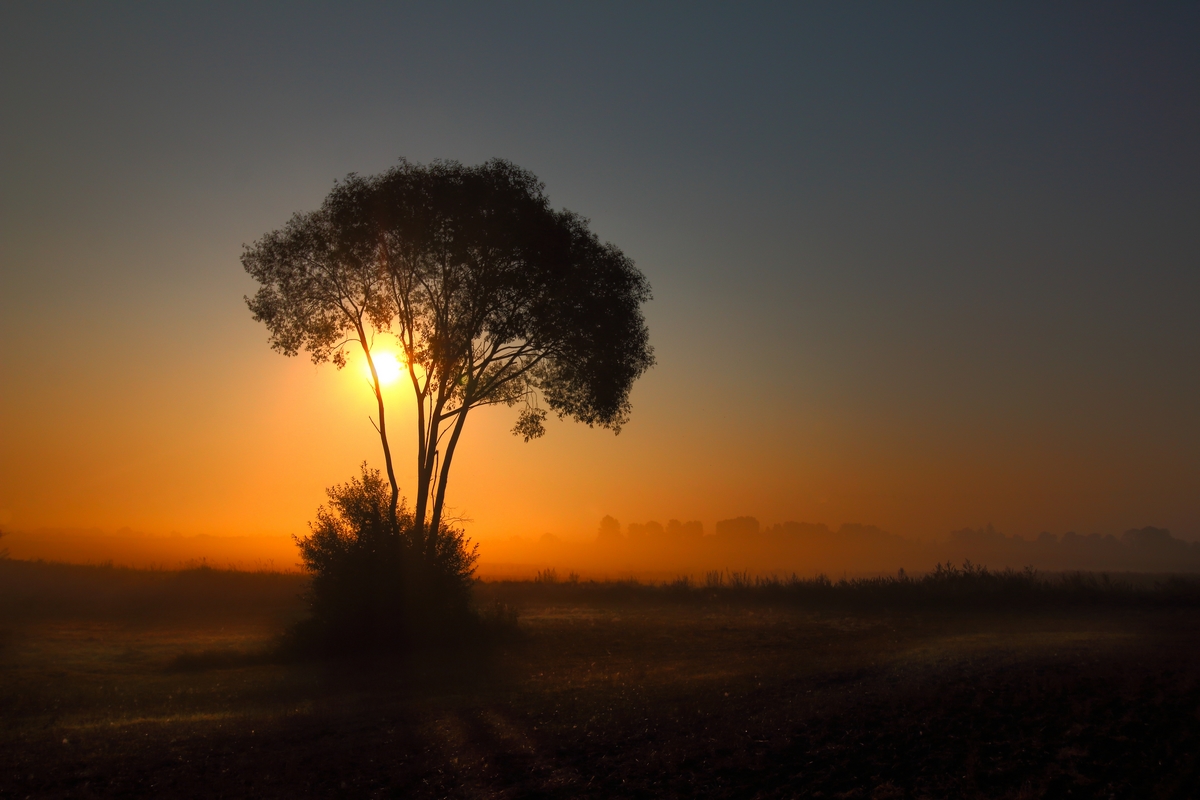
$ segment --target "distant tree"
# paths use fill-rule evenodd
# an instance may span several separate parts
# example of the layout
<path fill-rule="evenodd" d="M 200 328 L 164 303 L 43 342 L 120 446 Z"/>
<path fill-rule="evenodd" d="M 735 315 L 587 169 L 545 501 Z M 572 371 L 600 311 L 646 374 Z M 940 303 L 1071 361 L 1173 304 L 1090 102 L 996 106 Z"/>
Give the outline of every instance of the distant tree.
<path fill-rule="evenodd" d="M 720 538 L 726 539 L 749 538 L 757 536 L 760 531 L 760 523 L 755 517 L 743 516 L 730 519 L 718 521 L 715 526 L 715 535 Z"/>
<path fill-rule="evenodd" d="M 680 522 L 678 519 L 670 519 L 667 525 L 666 533 L 669 538 L 676 540 L 683 540 L 694 541 L 703 538 L 703 526 L 701 522 L 697 521 Z"/>
<path fill-rule="evenodd" d="M 597 537 L 597 541 L 603 543 L 610 543 L 622 541 L 624 538 L 619 521 L 611 516 L 607 514 L 600 522 Z"/>
<path fill-rule="evenodd" d="M 643 524 L 631 523 L 627 526 L 627 536 L 630 541 L 657 541 L 664 538 L 665 532 L 662 525 L 654 520 Z"/>
<path fill-rule="evenodd" d="M 365 178 L 352 175 L 335 187 L 318 211 L 296 215 L 284 228 L 268 234 L 246 249 L 242 264 L 261 286 L 247 302 L 256 320 L 268 326 L 271 347 L 290 356 L 306 350 L 317 364 L 327 360 L 344 367 L 348 347 L 359 346 L 371 367 L 379 417 L 378 428 L 390 487 L 390 514 L 398 514 L 399 494 L 387 433 L 383 395 L 372 355 L 372 331 L 389 331 L 402 350 L 417 409 L 416 495 L 412 528 L 428 549 L 437 545 L 451 466 L 469 411 L 485 405 L 524 403 L 512 432 L 528 441 L 543 435 L 547 408 L 562 417 L 619 431 L 629 417 L 631 384 L 654 363 L 641 305 L 651 297 L 647 280 L 617 247 L 599 241 L 579 214 L 551 209 L 542 184 L 530 173 L 506 161 L 494 160 L 472 168 L 448 161 L 422 166 L 405 161 L 381 175 Z"/>

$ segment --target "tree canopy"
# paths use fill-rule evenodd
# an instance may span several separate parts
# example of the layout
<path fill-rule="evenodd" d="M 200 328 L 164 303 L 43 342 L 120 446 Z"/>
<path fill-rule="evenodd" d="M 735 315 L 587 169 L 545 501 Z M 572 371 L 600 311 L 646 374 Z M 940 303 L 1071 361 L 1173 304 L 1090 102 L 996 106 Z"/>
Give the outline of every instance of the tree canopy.
<path fill-rule="evenodd" d="M 448 160 L 421 165 L 402 160 L 395 168 L 371 177 L 351 175 L 337 184 L 317 211 L 296 214 L 283 228 L 267 234 L 244 250 L 243 265 L 261 286 L 247 302 L 256 320 L 267 325 L 271 347 L 289 356 L 305 351 L 317 363 L 331 360 L 344 367 L 349 347 L 360 347 L 370 366 L 378 409 L 378 428 L 391 490 L 391 511 L 395 515 L 400 493 L 387 434 L 385 402 L 372 354 L 373 335 L 379 331 L 393 336 L 402 350 L 409 383 L 417 401 L 417 490 L 413 512 L 415 529 L 433 545 L 441 522 L 452 459 L 470 410 L 487 404 L 523 405 L 512 431 L 527 441 L 543 435 L 547 412 L 618 432 L 629 417 L 631 385 L 655 362 L 641 305 L 651 298 L 647 279 L 617 247 L 599 240 L 583 216 L 551 207 L 542 183 L 531 173 L 501 159 L 470 167 Z"/>

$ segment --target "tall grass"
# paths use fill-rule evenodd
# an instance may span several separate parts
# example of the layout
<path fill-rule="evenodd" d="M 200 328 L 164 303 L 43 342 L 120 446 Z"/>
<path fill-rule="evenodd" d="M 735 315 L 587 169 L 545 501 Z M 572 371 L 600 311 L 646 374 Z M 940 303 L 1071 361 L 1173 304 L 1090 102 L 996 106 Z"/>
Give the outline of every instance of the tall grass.
<path fill-rule="evenodd" d="M 502 593 L 508 599 L 603 602 L 726 603 L 752 603 L 821 608 L 874 609 L 963 609 L 978 610 L 1111 604 L 1200 606 L 1200 576 L 1168 576 L 1136 582 L 1102 573 L 1077 572 L 1044 574 L 1031 569 L 995 571 L 968 561 L 960 565 L 941 563 L 924 575 L 913 577 L 901 570 L 895 575 L 832 580 L 823 574 L 810 578 L 788 575 L 752 575 L 745 571 L 707 571 L 699 584 L 687 576 L 660 583 L 641 583 L 636 580 L 588 581 L 566 584 L 546 579 L 547 569 L 533 582 L 506 581 L 477 585 L 477 591 Z"/>
<path fill-rule="evenodd" d="M 136 622 L 180 622 L 237 619 L 250 620 L 289 620 L 304 612 L 300 598 L 309 580 L 299 574 L 262 571 L 252 572 L 218 569 L 203 565 L 181 570 L 149 570 L 101 565 L 82 565 L 0 558 L 0 623 L 72 618 Z"/>

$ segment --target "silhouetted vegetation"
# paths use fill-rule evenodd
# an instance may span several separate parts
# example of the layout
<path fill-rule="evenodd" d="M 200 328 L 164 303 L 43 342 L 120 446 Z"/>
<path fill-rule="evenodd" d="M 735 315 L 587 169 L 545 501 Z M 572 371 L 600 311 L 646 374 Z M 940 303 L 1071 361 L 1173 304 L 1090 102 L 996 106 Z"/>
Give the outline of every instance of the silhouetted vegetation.
<path fill-rule="evenodd" d="M 797 576 L 753 575 L 746 571 L 707 571 L 701 583 L 685 575 L 671 581 L 650 583 L 628 580 L 559 582 L 553 567 L 540 571 L 533 582 L 509 581 L 483 584 L 479 591 L 515 600 L 554 599 L 564 602 L 643 604 L 737 604 L 786 606 L 816 610 L 841 609 L 861 611 L 921 610 L 977 612 L 1006 611 L 1018 608 L 1066 608 L 1095 605 L 1149 607 L 1200 607 L 1200 576 L 1111 575 L 1104 573 L 1040 573 L 1034 570 L 993 570 L 966 561 L 963 565 L 939 564 L 932 571 L 914 578 L 902 570 L 896 575 L 832 580 L 823 574 L 806 580 Z"/>
<path fill-rule="evenodd" d="M 63 619 L 106 619 L 111 621 L 161 624 L 201 620 L 208 622 L 236 618 L 281 626 L 299 618 L 304 613 L 300 598 L 308 579 L 298 573 L 256 572 L 213 569 L 203 564 L 180 570 L 149 570 L 100 565 L 82 565 L 12 559 L 0 561 L 0 622 L 8 623 Z"/>
<path fill-rule="evenodd" d="M 618 432 L 629 417 L 631 385 L 655 362 L 641 306 L 651 297 L 647 279 L 617 247 L 601 242 L 578 213 L 552 209 L 543 186 L 533 174 L 501 159 L 470 168 L 449 160 L 423 166 L 403 160 L 394 168 L 371 178 L 352 175 L 336 185 L 317 211 L 297 215 L 247 248 L 241 261 L 260 288 L 247 302 L 255 320 L 267 325 L 270 347 L 290 357 L 306 351 L 314 362 L 345 366 L 349 348 L 361 349 L 369 368 L 387 480 L 363 467 L 362 477 L 330 490 L 330 506 L 321 510 L 309 536 L 296 539 L 312 582 L 309 599 L 313 618 L 293 632 L 297 642 L 316 641 L 338 650 L 406 646 L 450 635 L 479 620 L 470 612 L 470 581 L 476 556 L 459 528 L 443 517 L 451 467 L 465 422 L 473 409 L 496 404 L 524 405 L 512 432 L 528 441 L 544 434 L 547 412 Z M 400 350 L 415 401 L 418 427 L 415 507 L 403 505 L 387 431 L 387 414 L 373 347 L 376 334 L 390 334 Z"/>
<path fill-rule="evenodd" d="M 388 438 L 385 406 L 372 351 L 375 331 L 391 333 L 401 350 L 418 412 L 417 470 L 412 525 L 417 534 L 435 538 L 440 527 L 451 466 L 465 421 L 474 408 L 499 404 L 524 406 L 512 431 L 528 441 L 544 434 L 547 411 L 618 432 L 630 413 L 632 383 L 655 362 L 641 306 L 651 296 L 647 280 L 628 257 L 610 243 L 602 243 L 579 214 L 551 208 L 543 186 L 533 174 L 498 158 L 472 168 L 450 160 L 423 166 L 406 161 L 376 177 L 349 176 L 336 185 L 317 211 L 294 215 L 284 228 L 267 234 L 245 250 L 242 264 L 261 287 L 247 302 L 256 320 L 267 325 L 271 347 L 289 357 L 305 350 L 316 364 L 330 359 L 340 368 L 346 364 L 347 347 L 360 347 L 372 372 L 380 439 L 394 510 L 400 494 Z"/>
<path fill-rule="evenodd" d="M 394 571 L 404 569 L 396 562 L 382 570 L 373 559 L 369 535 L 356 542 L 344 519 L 333 519 L 322 531 L 323 573 L 242 572 L 201 566 L 173 571 L 15 560 L 0 561 L 0 623 L 62 619 L 108 619 L 137 622 L 185 622 L 189 620 L 258 619 L 283 626 L 308 614 L 333 630 L 342 622 L 355 640 L 397 635 L 402 642 L 414 626 L 466 620 L 469 627 L 485 619 L 513 625 L 517 608 L 528 603 L 713 606 L 736 605 L 867 611 L 895 609 L 974 612 L 1026 608 L 1118 607 L 1143 608 L 1200 607 L 1200 576 L 991 570 L 984 566 L 939 564 L 929 574 L 847 578 L 753 575 L 744 571 L 708 571 L 697 580 L 687 576 L 655 583 L 626 580 L 594 581 L 546 567 L 531 581 L 472 581 L 465 565 L 472 552 L 464 546 L 444 557 L 441 581 L 432 591 L 413 588 L 412 606 Z M 378 474 L 368 472 L 366 484 L 361 478 L 332 491 L 344 498 L 347 489 L 375 504 L 386 491 Z M 394 617 L 383 614 L 390 602 Z M 322 516 L 337 515 L 331 507 Z"/>
<path fill-rule="evenodd" d="M 347 650 L 407 648 L 437 639 L 460 636 L 479 619 L 471 610 L 471 588 L 476 552 L 460 530 L 443 524 L 432 536 L 420 534 L 404 501 L 392 509 L 390 489 L 378 470 L 370 470 L 364 463 L 360 476 L 328 490 L 329 504 L 321 507 L 307 537 L 296 537 L 303 561 L 312 581 L 307 596 L 312 617 L 294 631 L 299 643 L 309 642 L 342 652 Z"/>

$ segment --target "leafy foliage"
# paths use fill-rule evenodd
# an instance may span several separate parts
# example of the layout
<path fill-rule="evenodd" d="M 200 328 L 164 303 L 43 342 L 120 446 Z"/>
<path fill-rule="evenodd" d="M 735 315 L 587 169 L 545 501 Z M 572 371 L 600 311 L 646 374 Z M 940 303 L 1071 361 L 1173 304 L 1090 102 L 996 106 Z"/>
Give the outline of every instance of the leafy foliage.
<path fill-rule="evenodd" d="M 349 235 L 346 226 L 354 215 L 345 205 L 366 182 L 351 175 L 317 211 L 294 214 L 283 228 L 266 234 L 245 251 L 242 259 L 245 270 L 261 283 L 259 290 L 247 302 L 255 320 L 267 325 L 270 347 L 290 357 L 306 350 L 315 364 L 332 359 L 339 367 L 345 364 L 345 344 L 370 325 L 384 327 L 389 323 L 391 308 L 382 282 L 363 238 Z"/>
<path fill-rule="evenodd" d="M 390 490 L 378 470 L 369 470 L 364 462 L 360 476 L 328 489 L 329 505 L 319 508 L 309 536 L 296 538 L 304 564 L 312 579 L 308 598 L 318 636 L 341 647 L 401 646 L 417 639 L 426 639 L 435 631 L 452 629 L 470 619 L 470 589 L 476 554 L 461 530 L 444 525 L 432 546 L 415 535 L 412 515 L 403 502 L 394 516 L 390 506 Z"/>
<path fill-rule="evenodd" d="M 261 286 L 247 302 L 256 320 L 267 325 L 272 347 L 290 356 L 306 350 L 315 362 L 329 360 L 344 366 L 348 347 L 359 346 L 370 360 L 373 332 L 389 331 L 402 349 L 418 412 L 418 465 L 413 522 L 418 532 L 430 528 L 431 546 L 439 527 L 451 463 L 470 409 L 494 404 L 526 405 L 512 432 L 529 441 L 545 434 L 545 414 L 537 400 L 559 416 L 618 431 L 629 420 L 632 383 L 655 362 L 641 305 L 651 298 L 647 279 L 615 245 L 601 242 L 578 213 L 553 208 L 535 175 L 501 159 L 470 167 L 449 160 L 423 165 L 403 162 L 376 177 L 350 176 L 336 186 L 317 211 L 295 215 L 285 227 L 266 235 L 245 250 L 242 264 Z M 382 395 L 376 382 L 380 433 L 395 507 L 399 496 L 387 441 Z"/>
<path fill-rule="evenodd" d="M 311 574 L 313 622 L 327 634 L 348 639 L 401 639 L 467 613 L 474 558 L 461 530 L 442 521 L 451 464 L 469 411 L 488 404 L 525 405 L 512 431 L 528 442 L 545 434 L 547 411 L 617 432 L 629 420 L 631 384 L 654 362 L 641 305 L 651 298 L 647 279 L 617 247 L 600 241 L 579 214 L 553 208 L 535 175 L 501 159 L 470 167 L 448 160 L 421 166 L 402 160 L 397 167 L 370 178 L 352 175 L 336 185 L 317 210 L 300 214 L 246 248 L 241 261 L 260 288 L 247 303 L 255 319 L 268 327 L 270 347 L 290 357 L 306 351 L 314 362 L 345 366 L 349 348 L 360 347 L 371 369 L 387 482 L 364 466 L 362 476 L 332 489 L 308 536 L 297 540 Z M 392 334 L 402 351 L 416 406 L 418 455 L 414 508 L 402 503 L 388 437 L 385 403 L 372 352 L 377 333 Z"/>
<path fill-rule="evenodd" d="M 424 166 L 406 162 L 376 177 L 349 181 L 334 192 L 332 205 L 353 215 L 337 225 L 347 233 L 346 253 L 372 250 L 392 304 L 392 325 L 409 361 L 422 367 L 424 387 L 439 391 L 448 408 L 521 400 L 529 390 L 541 390 L 554 411 L 593 424 L 617 428 L 628 418 L 628 393 L 634 379 L 654 362 L 640 305 L 651 297 L 646 279 L 617 247 L 600 242 L 584 218 L 572 212 L 552 210 L 542 184 L 533 174 L 501 159 L 471 168 L 448 160 Z"/>

